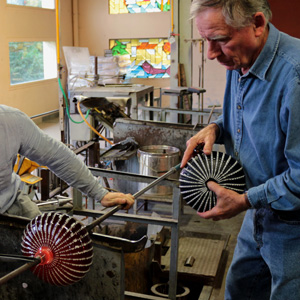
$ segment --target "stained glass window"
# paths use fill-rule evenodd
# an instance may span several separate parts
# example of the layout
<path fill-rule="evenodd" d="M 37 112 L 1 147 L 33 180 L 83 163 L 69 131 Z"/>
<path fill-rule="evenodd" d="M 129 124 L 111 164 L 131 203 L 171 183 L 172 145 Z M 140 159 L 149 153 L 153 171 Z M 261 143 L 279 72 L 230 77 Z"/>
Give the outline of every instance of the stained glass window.
<path fill-rule="evenodd" d="M 171 45 L 167 38 L 156 38 L 154 39 L 128 39 L 110 40 L 110 48 L 114 56 L 119 56 L 119 61 L 120 67 L 127 67 L 126 76 L 128 78 L 170 78 L 170 59 Z"/>
<path fill-rule="evenodd" d="M 109 0 L 109 8 L 110 14 L 134 13 L 160 12 L 163 11 L 170 11 L 171 5 L 171 0 L 143 0 L 145 1 L 137 0 Z"/>

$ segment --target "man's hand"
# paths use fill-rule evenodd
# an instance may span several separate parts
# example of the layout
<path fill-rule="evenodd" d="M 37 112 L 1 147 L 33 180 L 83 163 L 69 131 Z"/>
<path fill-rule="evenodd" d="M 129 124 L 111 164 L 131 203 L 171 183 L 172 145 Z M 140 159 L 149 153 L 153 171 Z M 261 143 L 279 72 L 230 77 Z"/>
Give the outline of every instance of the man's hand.
<path fill-rule="evenodd" d="M 113 192 L 109 192 L 102 198 L 101 203 L 104 207 L 108 207 L 115 206 L 120 204 L 124 204 L 124 208 L 122 209 L 126 210 L 130 209 L 134 203 L 134 197 L 130 194 L 126 194 Z"/>
<path fill-rule="evenodd" d="M 186 142 L 187 147 L 184 153 L 181 164 L 181 168 L 183 168 L 191 157 L 192 157 L 193 151 L 196 147 L 199 144 L 203 143 L 204 145 L 203 152 L 207 155 L 208 155 L 212 152 L 213 145 L 219 133 L 219 129 L 218 125 L 214 124 L 210 124 L 195 135 Z"/>
<path fill-rule="evenodd" d="M 224 188 L 215 182 L 209 181 L 207 184 L 208 188 L 216 194 L 217 198 L 217 203 L 215 207 L 208 211 L 202 213 L 198 212 L 199 216 L 205 219 L 212 219 L 216 221 L 223 219 L 228 219 L 235 216 L 240 213 L 250 208 L 251 206 L 247 198 L 246 194 L 239 194 L 231 190 Z"/>

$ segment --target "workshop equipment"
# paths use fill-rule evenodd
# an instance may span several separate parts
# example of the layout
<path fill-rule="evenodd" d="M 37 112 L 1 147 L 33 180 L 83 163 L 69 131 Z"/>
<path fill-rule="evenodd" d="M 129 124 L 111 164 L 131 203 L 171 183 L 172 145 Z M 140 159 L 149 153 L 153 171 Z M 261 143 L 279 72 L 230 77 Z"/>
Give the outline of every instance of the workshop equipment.
<path fill-rule="evenodd" d="M 88 225 L 85 226 L 73 218 L 65 214 L 53 213 L 46 213 L 35 218 L 27 225 L 23 235 L 22 244 L 22 251 L 25 256 L 38 258 L 34 261 L 26 264 L 8 274 L 0 279 L 0 284 L 2 284 L 30 268 L 32 268 L 34 274 L 44 281 L 51 284 L 60 286 L 69 285 L 80 280 L 88 271 L 92 263 L 93 249 L 90 238 L 88 233 L 96 226 L 113 214 L 124 207 L 124 205 L 118 205 Z M 173 167 L 166 173 L 155 180 L 143 189 L 133 195 L 135 199 L 167 177 L 176 172 L 180 169 L 180 163 L 177 166 Z"/>
<path fill-rule="evenodd" d="M 153 106 L 154 96 L 154 87 L 140 84 L 134 84 L 130 85 L 126 84 L 121 85 L 109 85 L 103 86 L 85 87 L 75 88 L 69 90 L 70 107 L 70 114 L 76 114 L 76 107 L 77 103 L 75 100 L 79 97 L 104 97 L 112 101 L 119 99 L 128 99 L 126 107 L 128 105 L 130 100 L 130 110 L 127 114 L 133 119 L 138 119 L 140 114 L 139 109 L 139 104 Z"/>
<path fill-rule="evenodd" d="M 119 160 L 125 160 L 136 154 L 137 150 L 139 146 L 135 139 L 131 137 L 127 137 L 126 139 L 117 143 L 113 145 L 108 149 L 106 150 L 101 154 L 100 155 L 100 159 L 104 161 Z"/>
<path fill-rule="evenodd" d="M 139 163 L 139 174 L 144 175 L 148 175 L 158 177 L 165 173 L 173 166 L 180 162 L 180 151 L 178 148 L 166 145 L 151 145 L 147 146 L 144 146 L 138 149 L 137 154 L 138 159 Z M 155 186 L 144 194 L 150 195 L 154 195 L 158 196 L 160 195 L 164 197 L 172 194 L 172 188 L 167 186 L 159 185 Z M 178 179 L 179 174 L 174 174 L 168 178 L 174 179 Z M 139 188 L 145 187 L 146 183 L 140 183 Z"/>
<path fill-rule="evenodd" d="M 160 283 L 153 285 L 151 288 L 151 292 L 155 295 L 162 298 L 168 298 L 169 291 L 169 287 L 167 283 Z M 184 286 L 178 285 L 177 290 L 176 299 L 178 300 L 182 300 L 189 299 L 187 298 L 190 292 L 190 290 L 189 288 Z"/>
<path fill-rule="evenodd" d="M 169 145 L 179 149 L 180 153 L 184 153 L 186 146 L 186 141 L 204 127 L 200 126 L 196 126 L 188 124 L 176 124 L 161 122 L 146 121 L 129 119 L 121 118 L 123 119 L 117 119 L 114 125 L 113 138 L 114 136 L 114 144 L 122 141 L 128 137 L 133 137 L 138 144 L 140 148 L 153 145 Z M 134 156 L 129 159 L 123 161 L 117 160 L 113 162 L 114 169 L 121 172 L 129 172 L 139 174 L 139 162 L 137 156 Z M 137 191 L 141 188 L 140 182 L 124 180 L 119 179 L 114 182 L 114 187 L 124 193 L 131 193 Z M 155 201 L 159 200 L 159 201 L 171 203 L 172 201 L 172 195 L 167 196 L 169 197 L 163 196 L 155 197 Z M 136 201 L 133 208 L 137 211 L 140 201 Z M 165 185 L 171 187 L 173 185 Z M 144 204 L 144 200 L 140 200 L 142 201 Z"/>
<path fill-rule="evenodd" d="M 86 108 L 95 110 L 98 113 L 94 115 L 96 119 L 99 119 L 100 123 L 102 123 L 110 128 L 113 128 L 114 121 L 118 118 L 129 118 L 129 117 L 119 106 L 114 103 L 107 100 L 107 98 L 101 97 L 90 97 L 86 98 L 83 98 L 80 102 L 80 104 L 84 105 Z"/>
<path fill-rule="evenodd" d="M 180 170 L 180 164 L 178 164 L 170 169 L 168 172 L 159 177 L 151 183 L 141 190 L 135 193 L 133 196 L 136 199 L 147 191 L 149 190 L 156 185 L 166 178 Z M 121 204 L 116 206 L 105 214 L 94 221 L 91 224 L 87 225 L 87 230 L 89 230 L 89 231 L 113 214 L 123 208 L 123 204 L 122 206 Z"/>

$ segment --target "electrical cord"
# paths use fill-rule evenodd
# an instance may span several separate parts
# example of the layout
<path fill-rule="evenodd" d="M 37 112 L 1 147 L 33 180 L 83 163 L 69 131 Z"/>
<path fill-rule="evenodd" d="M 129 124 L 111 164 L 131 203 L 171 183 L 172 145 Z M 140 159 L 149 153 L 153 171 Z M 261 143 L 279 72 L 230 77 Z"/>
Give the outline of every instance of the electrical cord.
<path fill-rule="evenodd" d="M 71 118 L 69 110 L 68 100 L 65 93 L 63 88 L 61 82 L 60 78 L 58 76 L 58 80 L 59 86 L 62 92 L 63 96 L 65 100 L 66 110 L 68 117 L 72 122 L 76 124 L 80 124 L 84 122 L 84 120 L 88 117 L 90 110 L 88 110 L 85 117 L 83 115 L 83 120 L 81 121 L 76 121 Z"/>
<path fill-rule="evenodd" d="M 97 134 L 99 136 L 109 143 L 111 145 L 112 145 L 114 144 L 105 137 L 98 132 L 95 128 L 91 126 L 89 122 L 85 119 L 80 107 L 80 103 L 78 100 L 77 104 L 77 108 L 79 113 L 83 119 L 84 122 L 89 126 L 91 130 Z"/>

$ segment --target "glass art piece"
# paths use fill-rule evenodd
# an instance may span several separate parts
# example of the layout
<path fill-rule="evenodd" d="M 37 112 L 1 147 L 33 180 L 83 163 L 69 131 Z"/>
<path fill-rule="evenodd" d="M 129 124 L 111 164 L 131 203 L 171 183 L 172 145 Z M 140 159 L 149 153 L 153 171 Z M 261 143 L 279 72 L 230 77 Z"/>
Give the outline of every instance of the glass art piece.
<path fill-rule="evenodd" d="M 170 11 L 171 7 L 171 3 L 169 2 L 172 0 L 146 0 L 142 1 L 138 0 L 109 0 L 109 10 L 110 14 L 136 13 L 160 12 L 163 11 Z"/>
<path fill-rule="evenodd" d="M 24 231 L 22 239 L 22 252 L 24 256 L 33 257 L 38 257 L 42 258 L 42 262 L 38 265 L 33 267 L 32 272 L 43 281 L 56 286 L 64 286 L 72 284 L 80 280 L 90 269 L 92 263 L 93 253 L 93 249 L 92 242 L 86 229 L 82 224 L 66 214 L 50 212 L 38 216 L 29 223 Z"/>
<path fill-rule="evenodd" d="M 216 205 L 217 198 L 214 192 L 209 190 L 206 184 L 209 181 L 213 181 L 224 187 L 224 188 L 232 190 L 238 193 L 243 193 L 246 187 L 244 172 L 240 164 L 233 158 L 227 154 L 215 151 L 212 151 L 211 155 L 206 155 L 203 153 L 198 154 L 189 161 L 184 169 L 183 168 L 179 177 L 181 194 L 186 203 L 187 204 L 199 212 L 202 212 L 210 210 Z"/>
<path fill-rule="evenodd" d="M 110 40 L 110 47 L 113 56 L 118 56 L 120 68 L 122 66 L 122 62 L 126 57 L 128 62 L 127 65 L 126 78 L 170 78 L 170 69 L 171 45 L 167 38 L 156 38 L 154 39 L 130 39 Z"/>

